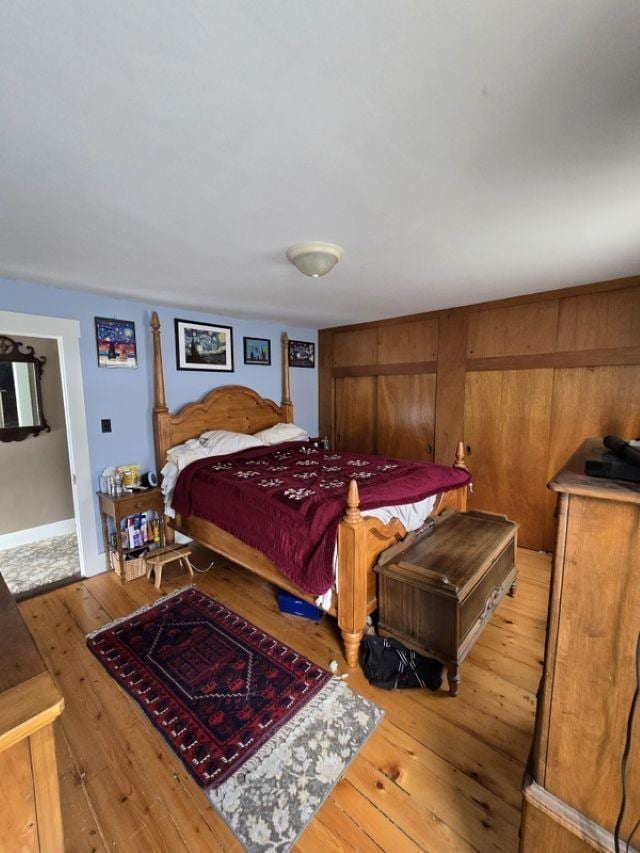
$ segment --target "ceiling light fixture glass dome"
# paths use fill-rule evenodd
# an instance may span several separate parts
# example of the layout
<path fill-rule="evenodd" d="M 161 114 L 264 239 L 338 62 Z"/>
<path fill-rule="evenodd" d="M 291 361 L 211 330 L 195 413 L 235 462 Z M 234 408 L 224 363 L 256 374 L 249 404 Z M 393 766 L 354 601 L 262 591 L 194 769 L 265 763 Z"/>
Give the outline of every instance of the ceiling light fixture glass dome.
<path fill-rule="evenodd" d="M 303 274 L 316 278 L 326 274 L 340 261 L 344 252 L 342 248 L 335 244 L 316 241 L 311 241 L 297 244 L 288 248 L 286 254 L 288 259 Z"/>

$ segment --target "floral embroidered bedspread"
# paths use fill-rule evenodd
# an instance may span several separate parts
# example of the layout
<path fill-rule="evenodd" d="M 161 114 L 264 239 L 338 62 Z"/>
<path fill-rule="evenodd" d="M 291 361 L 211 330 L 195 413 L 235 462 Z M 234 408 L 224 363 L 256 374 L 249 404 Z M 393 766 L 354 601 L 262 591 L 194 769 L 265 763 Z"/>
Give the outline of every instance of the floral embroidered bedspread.
<path fill-rule="evenodd" d="M 198 517 L 210 521 L 267 556 L 296 585 L 310 594 L 323 594 L 333 584 L 333 555 L 338 525 L 346 509 L 346 497 L 350 478 L 358 482 L 361 510 L 418 502 L 435 494 L 466 485 L 471 480 L 468 472 L 448 466 L 347 452 L 326 451 L 303 442 L 291 442 L 268 447 L 255 448 L 224 456 L 210 457 L 193 462 L 180 475 L 173 495 L 173 508 L 182 515 Z"/>

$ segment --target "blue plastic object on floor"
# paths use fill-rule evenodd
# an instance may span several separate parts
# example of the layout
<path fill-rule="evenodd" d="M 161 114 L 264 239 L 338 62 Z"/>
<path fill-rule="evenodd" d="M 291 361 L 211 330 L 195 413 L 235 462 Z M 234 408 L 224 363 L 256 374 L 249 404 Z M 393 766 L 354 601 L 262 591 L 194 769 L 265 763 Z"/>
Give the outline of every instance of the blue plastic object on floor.
<path fill-rule="evenodd" d="M 278 602 L 280 611 L 315 621 L 319 621 L 322 616 L 322 611 L 313 605 L 292 595 L 282 592 L 278 592 Z"/>

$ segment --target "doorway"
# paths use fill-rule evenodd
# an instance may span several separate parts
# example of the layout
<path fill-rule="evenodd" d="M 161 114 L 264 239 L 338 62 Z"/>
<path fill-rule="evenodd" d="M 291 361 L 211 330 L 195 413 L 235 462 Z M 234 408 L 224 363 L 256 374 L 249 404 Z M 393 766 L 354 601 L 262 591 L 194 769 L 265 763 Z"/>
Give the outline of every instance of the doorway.
<path fill-rule="evenodd" d="M 79 346 L 80 328 L 79 321 L 0 311 L 0 333 L 34 348 L 36 355 L 47 358 L 43 365 L 40 403 L 46 424 L 37 435 L 31 434 L 18 442 L 0 442 L 1 496 L 0 569 L 14 595 L 21 597 L 34 589 L 97 573 L 101 568 L 98 553 Z"/>
<path fill-rule="evenodd" d="M 0 491 L 0 566 L 5 582 L 14 596 L 48 587 L 55 583 L 81 577 L 74 512 L 63 394 L 57 343 L 55 339 L 22 336 L 19 340 L 5 336 L 0 327 L 0 462 L 4 486 Z"/>

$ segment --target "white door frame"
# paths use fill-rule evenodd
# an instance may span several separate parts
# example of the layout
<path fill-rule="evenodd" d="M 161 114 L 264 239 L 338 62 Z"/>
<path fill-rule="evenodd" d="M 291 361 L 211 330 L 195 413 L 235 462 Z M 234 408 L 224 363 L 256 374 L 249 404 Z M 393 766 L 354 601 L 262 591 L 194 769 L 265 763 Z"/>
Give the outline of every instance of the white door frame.
<path fill-rule="evenodd" d="M 40 337 L 57 340 L 63 394 L 74 511 L 76 522 L 81 572 L 84 577 L 104 571 L 98 550 L 97 534 L 94 512 L 94 503 L 84 398 L 79 340 L 81 336 L 80 322 L 73 320 L 20 313 L 0 311 L 0 332 L 12 336 Z"/>

